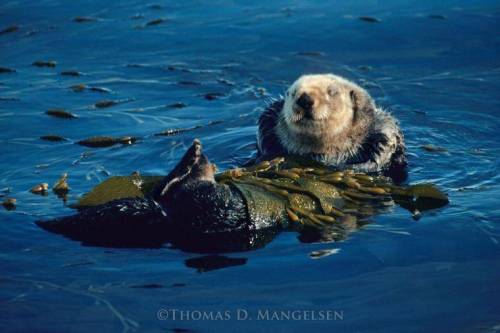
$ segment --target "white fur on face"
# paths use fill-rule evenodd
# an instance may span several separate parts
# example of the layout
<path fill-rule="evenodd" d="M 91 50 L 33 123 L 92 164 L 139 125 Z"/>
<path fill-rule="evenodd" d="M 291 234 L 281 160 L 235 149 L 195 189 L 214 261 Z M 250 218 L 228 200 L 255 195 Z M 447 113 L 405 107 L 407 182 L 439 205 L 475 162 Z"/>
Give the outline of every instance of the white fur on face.
<path fill-rule="evenodd" d="M 339 133 L 348 127 L 353 117 L 353 105 L 350 96 L 350 92 L 354 84 L 340 77 L 330 74 L 320 74 L 318 75 L 303 75 L 291 85 L 286 94 L 284 106 L 284 118 L 290 129 L 294 131 L 312 134 L 322 135 L 323 130 L 328 130 L 329 134 L 334 135 Z M 308 94 L 314 100 L 312 115 L 312 119 L 308 119 L 304 118 L 304 111 L 296 103 L 297 99 L 304 93 Z"/>

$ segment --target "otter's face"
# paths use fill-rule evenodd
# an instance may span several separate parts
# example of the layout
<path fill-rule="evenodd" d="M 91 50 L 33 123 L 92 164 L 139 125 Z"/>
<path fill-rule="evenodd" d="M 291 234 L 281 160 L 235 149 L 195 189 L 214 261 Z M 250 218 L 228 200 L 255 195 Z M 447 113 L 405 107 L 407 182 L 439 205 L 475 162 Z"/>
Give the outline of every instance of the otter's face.
<path fill-rule="evenodd" d="M 290 86 L 286 93 L 284 108 L 284 118 L 287 125 L 290 129 L 300 134 L 306 134 L 316 136 L 322 136 L 324 131 L 328 131 L 328 134 L 334 135 L 339 133 L 350 126 L 353 120 L 355 103 L 353 89 L 361 89 L 354 84 L 340 77 L 330 74 L 322 74 L 320 75 L 305 75 L 301 77 Z"/>

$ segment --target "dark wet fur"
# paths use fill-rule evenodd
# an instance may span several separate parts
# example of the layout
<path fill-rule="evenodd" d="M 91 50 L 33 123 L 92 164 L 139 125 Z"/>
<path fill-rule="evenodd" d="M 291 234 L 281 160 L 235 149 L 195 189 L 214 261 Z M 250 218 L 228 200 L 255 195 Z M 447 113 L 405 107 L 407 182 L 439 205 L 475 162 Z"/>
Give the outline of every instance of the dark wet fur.
<path fill-rule="evenodd" d="M 153 248 L 160 247 L 168 238 L 169 226 L 163 214 L 162 208 L 153 200 L 149 198 L 132 198 L 118 200 L 102 205 L 83 209 L 78 214 L 59 218 L 45 222 L 36 222 L 40 227 L 48 231 L 63 235 L 71 239 L 80 241 L 84 244 L 98 246 L 121 247 L 149 247 Z"/>
<path fill-rule="evenodd" d="M 78 214 L 44 222 L 36 222 L 39 226 L 48 231 L 60 234 L 88 245 L 116 247 L 159 247 L 168 242 L 179 248 L 199 252 L 217 252 L 246 250 L 262 246 L 273 238 L 277 230 L 260 230 L 250 221 L 245 201 L 237 189 L 224 185 L 219 185 L 206 179 L 213 171 L 207 158 L 201 153 L 201 149 L 195 149 L 196 142 L 188 150 L 177 166 L 159 184 L 148 197 L 116 200 L 103 205 L 82 209 Z M 168 191 L 163 191 L 168 184 Z"/>
<path fill-rule="evenodd" d="M 169 220 L 173 221 L 172 241 L 176 246 L 193 251 L 203 251 L 210 252 L 230 250 L 236 248 L 247 249 L 255 231 L 248 216 L 247 209 L 244 199 L 238 191 L 225 185 L 221 185 L 208 181 L 199 181 L 195 179 L 178 185 L 173 188 L 166 197 L 159 200 L 162 206 L 168 212 Z"/>
<path fill-rule="evenodd" d="M 286 154 L 286 150 L 280 143 L 277 135 L 275 129 L 278 124 L 279 117 L 284 105 L 284 99 L 272 102 L 261 115 L 258 121 L 258 159 L 262 160 L 269 156 L 269 157 L 282 156 Z"/>

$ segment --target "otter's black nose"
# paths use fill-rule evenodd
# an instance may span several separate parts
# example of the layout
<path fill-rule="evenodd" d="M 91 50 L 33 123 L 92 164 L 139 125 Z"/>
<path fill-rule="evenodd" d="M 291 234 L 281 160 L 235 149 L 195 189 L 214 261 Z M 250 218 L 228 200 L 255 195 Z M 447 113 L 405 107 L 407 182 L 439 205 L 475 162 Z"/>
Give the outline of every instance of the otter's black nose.
<path fill-rule="evenodd" d="M 306 111 L 310 111 L 314 103 L 313 99 L 306 93 L 302 93 L 296 102 L 296 104 L 302 108 Z"/>

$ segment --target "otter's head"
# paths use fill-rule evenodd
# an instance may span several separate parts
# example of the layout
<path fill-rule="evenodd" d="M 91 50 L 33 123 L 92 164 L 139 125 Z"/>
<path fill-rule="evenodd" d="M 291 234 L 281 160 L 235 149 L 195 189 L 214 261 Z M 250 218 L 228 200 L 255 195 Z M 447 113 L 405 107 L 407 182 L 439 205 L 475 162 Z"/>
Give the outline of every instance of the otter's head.
<path fill-rule="evenodd" d="M 330 136 L 335 136 L 352 129 L 361 118 L 359 113 L 364 112 L 371 118 L 375 106 L 371 98 L 365 90 L 354 83 L 333 74 L 320 74 L 316 75 L 303 75 L 290 86 L 286 93 L 283 116 L 285 122 L 290 131 L 297 135 L 302 135 L 319 139 L 325 139 L 325 135 Z"/>

